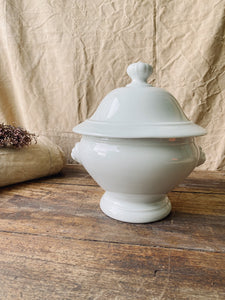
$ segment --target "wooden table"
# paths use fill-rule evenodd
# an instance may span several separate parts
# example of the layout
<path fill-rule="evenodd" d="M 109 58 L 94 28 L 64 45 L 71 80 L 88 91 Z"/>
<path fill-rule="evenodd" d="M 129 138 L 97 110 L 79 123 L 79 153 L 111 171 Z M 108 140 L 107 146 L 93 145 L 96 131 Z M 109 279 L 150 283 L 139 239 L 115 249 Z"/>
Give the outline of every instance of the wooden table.
<path fill-rule="evenodd" d="M 194 172 L 185 182 L 169 194 L 173 207 L 172 213 L 162 221 L 149 224 L 130 224 L 117 221 L 107 217 L 100 211 L 99 201 L 103 191 L 90 177 L 80 165 L 66 166 L 61 175 L 2 188 L 0 196 L 0 300 L 35 299 L 45 300 L 94 299 L 126 299 L 180 299 L 225 299 L 225 177 L 222 173 L 204 172 Z"/>

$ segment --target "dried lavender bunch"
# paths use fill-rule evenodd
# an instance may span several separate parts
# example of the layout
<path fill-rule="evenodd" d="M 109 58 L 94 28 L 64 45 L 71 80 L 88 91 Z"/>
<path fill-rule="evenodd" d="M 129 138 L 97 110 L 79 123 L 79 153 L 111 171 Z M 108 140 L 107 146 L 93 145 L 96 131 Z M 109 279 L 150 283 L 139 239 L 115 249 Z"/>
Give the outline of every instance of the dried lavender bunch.
<path fill-rule="evenodd" d="M 21 148 L 25 146 L 29 146 L 32 142 L 32 141 L 37 142 L 37 137 L 33 134 L 19 127 L 17 127 L 10 125 L 6 125 L 4 123 L 0 124 L 0 148 L 7 148 L 5 147 L 14 148 Z"/>

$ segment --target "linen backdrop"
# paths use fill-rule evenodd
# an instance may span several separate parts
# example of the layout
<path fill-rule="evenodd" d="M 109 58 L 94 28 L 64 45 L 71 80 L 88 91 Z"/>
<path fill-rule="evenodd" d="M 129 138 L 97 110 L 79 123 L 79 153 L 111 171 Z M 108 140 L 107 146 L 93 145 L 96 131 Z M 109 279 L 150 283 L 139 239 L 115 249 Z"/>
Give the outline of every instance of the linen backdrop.
<path fill-rule="evenodd" d="M 103 97 L 114 88 L 126 85 L 129 81 L 126 71 L 127 65 L 140 60 L 152 64 L 154 71 L 149 81 L 152 85 L 165 88 L 177 98 L 189 118 L 207 129 L 208 135 L 197 139 L 206 153 L 207 162 L 199 168 L 211 170 L 225 170 L 225 46 L 224 42 L 225 16 L 225 1 L 216 0 L 62 0 L 0 0 L 0 122 L 13 123 L 22 126 L 32 132 L 48 137 L 62 147 L 71 163 L 70 152 L 79 137 L 71 132 L 74 126 L 92 115 Z"/>

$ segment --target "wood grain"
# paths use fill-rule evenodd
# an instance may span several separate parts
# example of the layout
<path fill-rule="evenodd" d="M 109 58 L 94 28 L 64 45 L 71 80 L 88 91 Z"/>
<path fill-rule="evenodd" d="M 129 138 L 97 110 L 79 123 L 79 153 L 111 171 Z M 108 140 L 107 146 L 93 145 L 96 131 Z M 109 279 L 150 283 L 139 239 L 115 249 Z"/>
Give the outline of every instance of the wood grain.
<path fill-rule="evenodd" d="M 225 179 L 223 174 L 214 172 L 195 172 L 181 185 L 169 194 L 173 207 L 172 213 L 162 221 L 149 224 L 129 224 L 110 219 L 100 211 L 99 201 L 103 191 L 80 165 L 67 166 L 59 175 L 3 188 L 0 192 L 0 299 L 47 299 L 144 299 L 225 299 Z"/>

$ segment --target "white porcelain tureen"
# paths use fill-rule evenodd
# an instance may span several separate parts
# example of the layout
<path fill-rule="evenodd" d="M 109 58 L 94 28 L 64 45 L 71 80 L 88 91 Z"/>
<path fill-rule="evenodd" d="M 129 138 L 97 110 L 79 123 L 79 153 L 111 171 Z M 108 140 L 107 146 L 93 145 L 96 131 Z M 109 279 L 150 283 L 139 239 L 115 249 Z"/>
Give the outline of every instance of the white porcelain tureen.
<path fill-rule="evenodd" d="M 81 141 L 75 145 L 72 151 L 72 158 L 82 164 L 99 185 L 106 191 L 100 200 L 100 207 L 105 214 L 115 219 L 126 222 L 139 223 L 151 222 L 162 219 L 171 212 L 171 204 L 166 194 L 187 177 L 195 167 L 205 162 L 205 156 L 200 147 L 195 144 L 194 137 L 206 134 L 204 129 L 188 120 L 175 98 L 164 89 L 153 87 L 147 83 L 147 79 L 152 72 L 152 67 L 145 63 L 139 62 L 130 65 L 127 70 L 128 75 L 132 78 L 132 82 L 125 87 L 116 89 L 109 93 L 103 100 L 92 117 L 74 128 L 73 131 L 82 135 Z"/>

